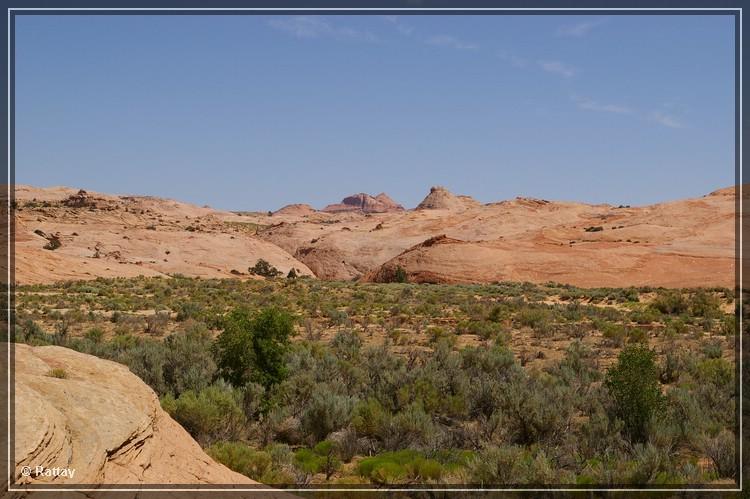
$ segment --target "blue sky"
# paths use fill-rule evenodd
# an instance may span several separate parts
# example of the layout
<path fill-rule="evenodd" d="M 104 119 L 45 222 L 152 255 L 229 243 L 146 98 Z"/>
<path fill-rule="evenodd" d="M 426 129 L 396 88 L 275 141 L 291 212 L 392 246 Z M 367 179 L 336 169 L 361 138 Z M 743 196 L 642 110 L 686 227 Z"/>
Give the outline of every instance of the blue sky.
<path fill-rule="evenodd" d="M 403 15 L 399 16 L 181 16 L 16 16 L 16 182 L 43 186 L 66 185 L 107 192 L 158 195 L 226 209 L 267 210 L 298 201 L 321 207 L 356 192 L 386 192 L 409 208 L 415 206 L 434 184 L 489 202 L 521 196 L 637 205 L 704 194 L 734 183 L 734 19 L 728 16 L 510 16 Z"/>

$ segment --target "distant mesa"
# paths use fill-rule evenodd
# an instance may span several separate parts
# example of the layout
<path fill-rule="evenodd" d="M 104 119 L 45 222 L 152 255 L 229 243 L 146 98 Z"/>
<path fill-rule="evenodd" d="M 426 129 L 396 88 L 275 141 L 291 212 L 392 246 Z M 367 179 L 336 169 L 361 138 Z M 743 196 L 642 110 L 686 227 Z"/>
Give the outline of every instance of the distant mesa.
<path fill-rule="evenodd" d="M 271 214 L 274 215 L 286 215 L 303 216 L 310 215 L 316 213 L 316 210 L 311 206 L 307 204 L 289 204 L 276 211 Z"/>
<path fill-rule="evenodd" d="M 330 213 L 347 212 L 380 213 L 397 212 L 404 211 L 404 207 L 397 203 L 386 194 L 382 193 L 374 196 L 364 193 L 359 193 L 344 198 L 341 203 L 333 204 L 326 206 L 322 211 Z"/>
<path fill-rule="evenodd" d="M 464 210 L 468 208 L 481 205 L 478 201 L 469 196 L 456 196 L 444 187 L 440 186 L 435 186 L 430 189 L 430 192 L 416 208 L 418 210 L 444 209 L 449 210 Z"/>

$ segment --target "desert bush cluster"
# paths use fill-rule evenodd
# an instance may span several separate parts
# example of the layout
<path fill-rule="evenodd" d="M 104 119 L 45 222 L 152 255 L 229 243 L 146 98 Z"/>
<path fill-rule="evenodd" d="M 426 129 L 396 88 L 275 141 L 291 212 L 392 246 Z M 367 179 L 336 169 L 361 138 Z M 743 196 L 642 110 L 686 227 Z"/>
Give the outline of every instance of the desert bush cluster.
<path fill-rule="evenodd" d="M 116 279 L 21 289 L 15 340 L 35 344 L 58 344 L 125 364 L 159 394 L 163 406 L 216 460 L 256 480 L 270 484 L 346 483 L 389 484 L 599 484 L 603 485 L 728 483 L 736 478 L 735 423 L 737 396 L 732 350 L 735 332 L 733 314 L 725 310 L 735 297 L 728 290 L 580 289 L 565 286 L 510 283 L 482 286 L 422 286 L 405 283 L 370 285 L 280 279 L 256 282 L 198 280 L 178 277 L 171 279 Z M 137 313 L 144 309 L 163 317 L 150 323 Z"/>

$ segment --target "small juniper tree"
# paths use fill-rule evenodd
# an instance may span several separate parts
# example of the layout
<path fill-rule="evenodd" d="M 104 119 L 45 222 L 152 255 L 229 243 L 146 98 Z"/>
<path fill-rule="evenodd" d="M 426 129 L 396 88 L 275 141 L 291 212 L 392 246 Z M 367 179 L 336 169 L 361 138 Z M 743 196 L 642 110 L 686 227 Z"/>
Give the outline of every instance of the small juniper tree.
<path fill-rule="evenodd" d="M 408 276 L 405 269 L 399 265 L 396 269 L 395 274 L 395 281 L 399 283 L 404 283 L 408 282 Z"/>
<path fill-rule="evenodd" d="M 278 269 L 273 266 L 267 261 L 263 259 L 259 259 L 254 266 L 248 268 L 249 273 L 260 276 L 268 278 L 272 278 L 277 277 L 282 274 Z"/>

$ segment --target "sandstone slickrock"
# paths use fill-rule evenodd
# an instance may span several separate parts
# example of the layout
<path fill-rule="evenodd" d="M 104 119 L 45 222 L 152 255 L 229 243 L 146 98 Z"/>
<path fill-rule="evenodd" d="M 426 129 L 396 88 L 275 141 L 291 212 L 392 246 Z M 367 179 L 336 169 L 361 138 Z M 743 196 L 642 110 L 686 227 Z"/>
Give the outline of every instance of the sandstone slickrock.
<path fill-rule="evenodd" d="M 337 216 L 337 220 L 301 221 L 287 218 L 284 228 L 271 233 L 261 232 L 259 236 L 282 247 L 311 268 L 318 277 L 329 279 L 389 280 L 398 266 L 403 267 L 412 282 L 483 283 L 504 280 L 517 280 L 541 283 L 553 281 L 587 287 L 668 286 L 734 286 L 735 209 L 733 188 L 721 189 L 703 197 L 635 207 L 547 200 L 522 197 L 483 205 L 451 194 L 445 189 L 433 188 L 421 209 L 399 213 Z M 448 238 L 439 244 L 424 247 L 423 242 L 443 233 Z"/>
<path fill-rule="evenodd" d="M 290 204 L 283 207 L 273 213 L 274 216 L 282 215 L 305 216 L 314 214 L 316 211 L 313 207 L 308 204 L 300 204 Z"/>
<path fill-rule="evenodd" d="M 252 480 L 213 461 L 185 431 L 161 409 L 157 395 L 125 366 L 57 346 L 34 347 L 15 344 L 15 462 L 16 483 L 117 484 L 256 484 Z M 74 477 L 22 477 L 22 466 L 75 469 Z M 50 376 L 52 369 L 63 369 L 66 375 L 65 379 Z"/>
<path fill-rule="evenodd" d="M 464 210 L 468 208 L 480 205 L 479 202 L 468 196 L 456 196 L 444 187 L 440 186 L 435 186 L 431 188 L 430 192 L 416 208 L 418 210 L 436 209 L 457 210 Z"/>
<path fill-rule="evenodd" d="M 210 278 L 233 277 L 232 270 L 244 271 L 259 259 L 266 260 L 285 274 L 294 267 L 302 275 L 312 276 L 312 271 L 286 251 L 272 243 L 255 237 L 255 226 L 268 223 L 268 217 L 253 224 L 246 224 L 240 215 L 165 199 L 143 196 L 114 196 L 61 187 L 41 188 L 20 185 L 16 187 L 16 281 L 22 284 L 46 283 L 64 280 L 103 277 L 163 276 L 173 274 Z M 56 242 L 49 240 L 52 233 Z"/>
<path fill-rule="evenodd" d="M 389 204 L 385 196 L 354 195 L 344 211 L 297 214 L 289 212 L 274 215 L 220 212 L 156 198 L 97 196 L 96 208 L 60 208 L 59 202 L 77 192 L 72 189 L 38 189 L 26 187 L 22 194 L 29 207 L 23 206 L 17 217 L 16 278 L 22 283 L 115 276 L 156 275 L 177 272 L 195 276 L 250 278 L 230 271 L 243 272 L 261 257 L 285 273 L 291 268 L 299 268 L 302 274 L 330 280 L 383 280 L 399 265 L 405 269 L 410 280 L 430 282 L 491 282 L 502 280 L 554 281 L 587 287 L 660 286 L 732 286 L 734 282 L 735 213 L 734 188 L 721 189 L 701 197 L 635 207 L 548 200 L 525 197 L 485 204 L 435 186 L 416 210 L 368 212 L 362 210 L 372 200 Z M 61 247 L 54 251 L 41 250 L 45 240 L 32 232 L 36 229 L 60 235 Z M 442 233 L 451 240 L 427 248 L 419 244 Z"/>

